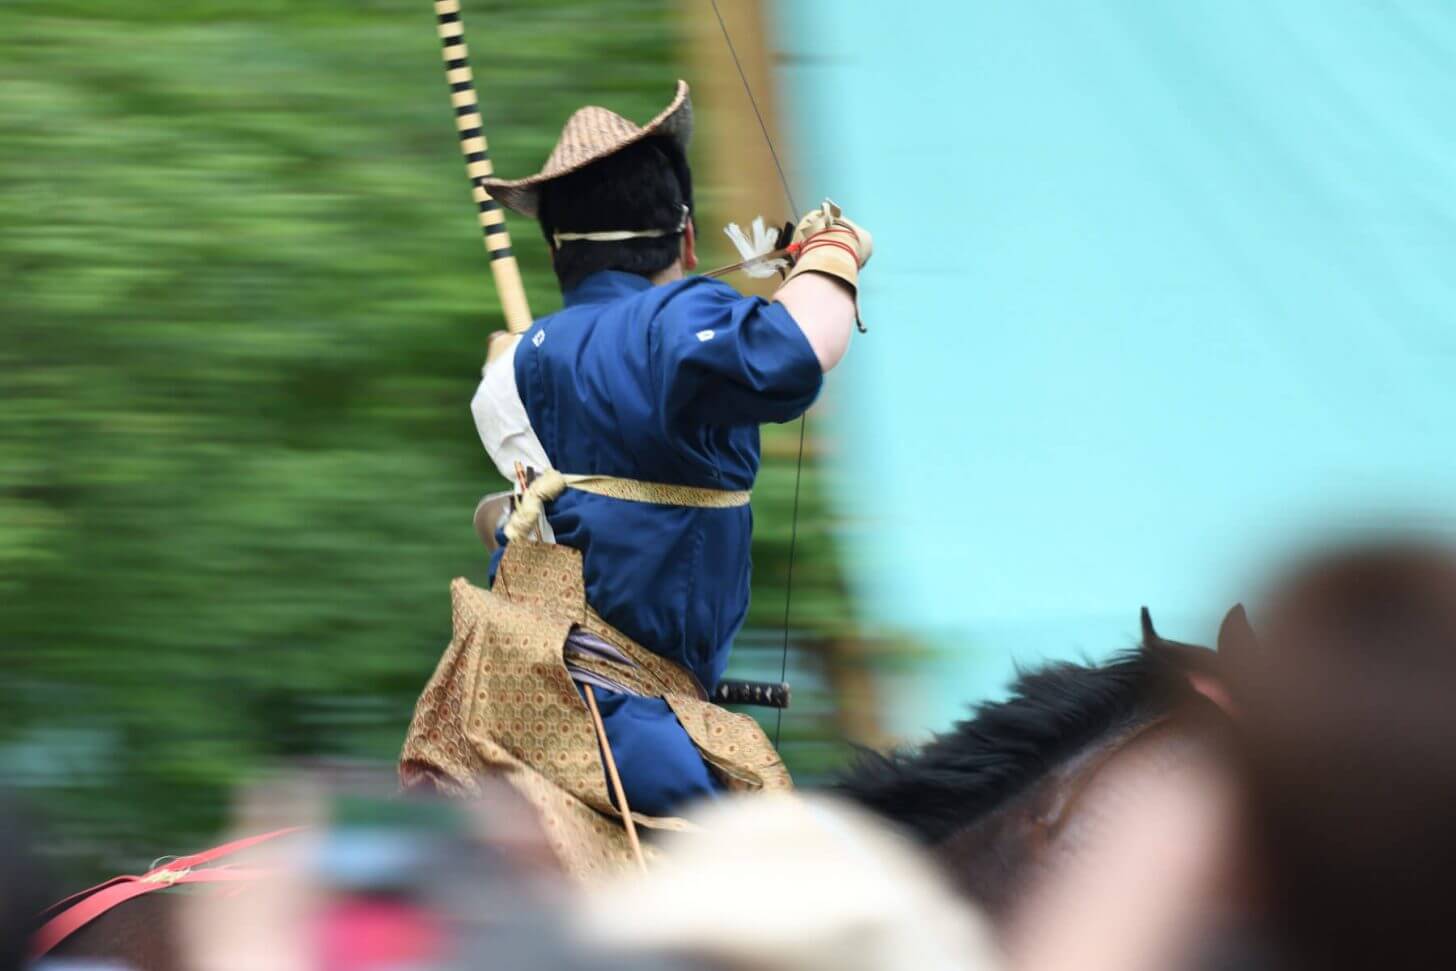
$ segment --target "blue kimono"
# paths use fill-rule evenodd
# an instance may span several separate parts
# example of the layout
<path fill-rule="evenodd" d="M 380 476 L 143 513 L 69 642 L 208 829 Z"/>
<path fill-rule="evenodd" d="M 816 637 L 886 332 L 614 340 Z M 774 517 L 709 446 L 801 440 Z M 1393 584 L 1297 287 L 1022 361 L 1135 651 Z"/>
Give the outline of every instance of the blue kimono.
<path fill-rule="evenodd" d="M 811 406 L 823 382 L 819 362 L 803 333 L 782 305 L 742 296 L 725 283 L 699 276 L 658 286 L 635 274 L 604 270 L 564 294 L 564 309 L 536 321 L 514 352 L 515 390 L 551 467 L 567 472 L 732 490 L 751 489 L 760 464 L 759 424 L 793 420 Z M 658 506 L 568 490 L 546 509 L 555 541 L 582 551 L 587 600 L 606 621 L 644 647 L 689 669 L 708 692 L 719 682 L 749 603 L 751 508 L 708 509 Z M 721 791 L 717 782 L 664 700 L 597 691 L 607 733 L 631 808 L 652 815 L 671 815 L 683 802 Z"/>

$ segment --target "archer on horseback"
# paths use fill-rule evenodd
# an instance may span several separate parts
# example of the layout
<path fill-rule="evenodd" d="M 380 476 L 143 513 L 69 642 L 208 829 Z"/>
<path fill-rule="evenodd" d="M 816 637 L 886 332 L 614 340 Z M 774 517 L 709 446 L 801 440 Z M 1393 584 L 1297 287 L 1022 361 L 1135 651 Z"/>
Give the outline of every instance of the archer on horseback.
<path fill-rule="evenodd" d="M 516 483 L 514 506 L 491 561 L 491 591 L 455 583 L 456 638 L 421 701 L 401 760 L 404 780 L 469 791 L 469 773 L 501 771 L 552 817 L 563 793 L 597 813 L 616 814 L 624 798 L 638 824 L 672 826 L 682 805 L 729 790 L 788 788 L 788 772 L 757 723 L 708 703 L 749 606 L 751 517 L 748 500 L 759 466 L 759 424 L 795 420 L 814 402 L 826 373 L 842 359 L 857 320 L 858 272 L 871 253 L 871 237 L 828 203 L 801 219 L 788 248 L 796 258 L 772 300 L 744 296 L 720 280 L 685 275 L 697 265 L 692 182 L 686 151 L 693 123 L 688 86 L 680 81 L 672 103 L 642 128 L 602 107 L 585 107 L 571 116 L 541 173 L 520 180 L 480 179 L 478 184 L 504 207 L 539 220 L 561 288 L 565 307 L 495 345 L 471 407 L 482 442 L 502 475 Z M 601 821 L 573 810 L 557 821 L 567 856 Z M 602 754 L 621 778 L 608 795 L 591 719 L 599 705 Z"/>

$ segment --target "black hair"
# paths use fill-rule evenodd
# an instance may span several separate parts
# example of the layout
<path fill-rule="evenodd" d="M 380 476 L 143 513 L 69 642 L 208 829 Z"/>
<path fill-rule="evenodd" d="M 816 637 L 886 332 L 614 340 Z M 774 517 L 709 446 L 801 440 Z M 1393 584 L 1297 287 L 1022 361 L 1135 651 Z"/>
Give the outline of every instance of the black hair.
<path fill-rule="evenodd" d="M 693 211 L 691 176 L 684 152 L 676 142 L 666 137 L 650 137 L 626 147 L 579 170 L 547 182 L 541 187 L 538 217 L 548 244 L 554 232 L 591 232 L 663 229 L 668 235 L 611 242 L 565 241 L 553 251 L 553 265 L 563 291 L 573 288 L 588 275 L 606 269 L 651 276 L 669 267 L 680 255 L 681 232 L 672 232 L 683 222 L 684 210 Z"/>

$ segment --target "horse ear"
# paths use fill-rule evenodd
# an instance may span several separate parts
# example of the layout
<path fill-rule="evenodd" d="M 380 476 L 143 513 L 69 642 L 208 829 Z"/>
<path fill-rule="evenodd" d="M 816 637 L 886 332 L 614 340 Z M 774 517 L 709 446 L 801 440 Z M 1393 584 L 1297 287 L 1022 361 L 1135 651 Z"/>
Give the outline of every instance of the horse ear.
<path fill-rule="evenodd" d="M 1189 674 L 1189 683 L 1193 690 L 1215 704 L 1231 717 L 1238 713 L 1228 687 L 1226 675 L 1232 665 L 1237 665 L 1250 656 L 1257 646 L 1255 634 L 1242 604 L 1235 604 L 1226 614 L 1221 624 L 1217 638 L 1217 664 L 1213 670 L 1196 671 Z"/>
<path fill-rule="evenodd" d="M 1219 674 L 1212 671 L 1193 671 L 1188 674 L 1188 683 L 1192 690 L 1214 704 L 1226 715 L 1233 717 L 1236 713 L 1232 697 L 1223 677 Z"/>
<path fill-rule="evenodd" d="M 1252 657 L 1257 649 L 1257 639 L 1243 604 L 1235 604 L 1226 614 L 1221 624 L 1217 638 L 1217 651 L 1226 662 L 1239 663 Z"/>
<path fill-rule="evenodd" d="M 1144 605 L 1141 609 L 1141 649 L 1145 652 L 1157 654 L 1167 658 L 1178 659 L 1181 663 L 1198 665 L 1206 662 L 1214 654 L 1207 647 L 1173 640 L 1165 638 L 1156 631 L 1149 609 Z"/>
<path fill-rule="evenodd" d="M 1144 605 L 1141 609 L 1141 623 L 1142 643 L 1145 648 L 1161 640 L 1154 627 L 1149 608 Z"/>
<path fill-rule="evenodd" d="M 1233 715 L 1233 705 L 1223 677 L 1223 665 L 1220 654 L 1201 646 L 1166 640 L 1156 632 L 1148 609 L 1145 605 L 1141 611 L 1142 649 L 1175 661 L 1191 689 L 1213 703 L 1227 714 Z M 1242 607 L 1236 607 L 1239 617 L 1243 618 Z M 1226 628 L 1230 619 L 1226 617 L 1224 623 Z M 1221 629 L 1220 644 L 1223 638 Z"/>

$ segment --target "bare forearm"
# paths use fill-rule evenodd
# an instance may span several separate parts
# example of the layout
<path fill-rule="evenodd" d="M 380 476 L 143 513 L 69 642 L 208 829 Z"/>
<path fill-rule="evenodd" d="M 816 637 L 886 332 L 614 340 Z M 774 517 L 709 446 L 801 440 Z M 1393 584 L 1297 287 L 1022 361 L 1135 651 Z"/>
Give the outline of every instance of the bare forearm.
<path fill-rule="evenodd" d="M 819 362 L 823 372 L 827 373 L 838 364 L 845 354 L 856 319 L 856 305 L 853 291 L 840 279 L 821 273 L 803 273 L 790 280 L 775 293 L 773 299 L 783 304 L 805 335 Z"/>

